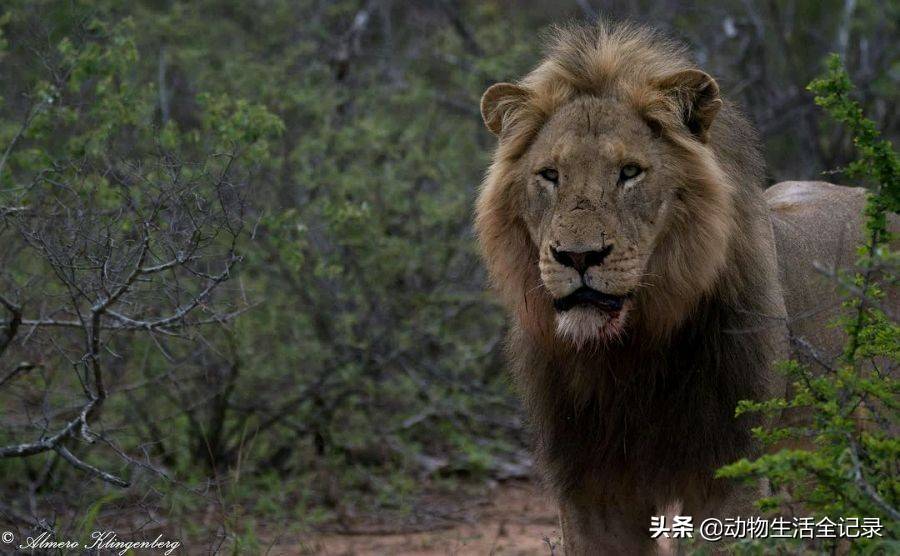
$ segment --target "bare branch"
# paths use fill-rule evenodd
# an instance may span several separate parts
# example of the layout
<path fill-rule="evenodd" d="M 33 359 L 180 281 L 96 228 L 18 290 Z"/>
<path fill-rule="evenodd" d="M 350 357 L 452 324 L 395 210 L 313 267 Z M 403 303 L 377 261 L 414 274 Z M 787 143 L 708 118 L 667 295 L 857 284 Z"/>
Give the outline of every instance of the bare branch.
<path fill-rule="evenodd" d="M 101 323 L 100 330 L 129 332 L 130 331 L 161 330 L 168 333 L 175 329 L 188 326 L 198 326 L 223 323 L 229 321 L 259 305 L 259 303 L 251 303 L 245 307 L 226 313 L 214 315 L 210 318 L 187 322 L 183 318 L 179 321 L 174 315 L 160 319 L 152 320 L 136 319 L 110 309 L 106 309 L 106 315 L 122 322 L 122 324 L 115 324 Z M 40 319 L 22 319 L 21 325 L 31 327 L 51 327 L 84 329 L 84 324 L 76 320 Z M 0 324 L 6 326 L 11 322 L 3 319 Z M 168 321 L 165 325 L 155 324 L 161 321 Z M 183 317 L 187 316 L 192 311 L 188 311 Z"/>
<path fill-rule="evenodd" d="M 824 370 L 831 373 L 835 372 L 835 368 L 825 360 L 815 347 L 802 337 L 791 334 L 790 333 L 789 338 L 790 343 L 795 347 L 801 348 L 808 356 Z"/>
<path fill-rule="evenodd" d="M 97 468 L 79 459 L 66 448 L 61 445 L 57 445 L 54 449 L 64 459 L 73 466 L 79 469 L 95 476 L 108 483 L 124 488 L 130 486 L 129 482 Z"/>
<path fill-rule="evenodd" d="M 0 447 L 0 459 L 14 457 L 27 457 L 54 449 L 65 439 L 75 434 L 88 435 L 87 428 L 87 419 L 89 414 L 95 406 L 97 402 L 96 400 L 90 400 L 82 409 L 78 417 L 74 419 L 52 436 L 44 438 L 35 442 Z"/>
<path fill-rule="evenodd" d="M 197 295 L 188 303 L 180 307 L 171 315 L 167 317 L 153 320 L 147 320 L 141 321 L 128 318 L 120 315 L 119 318 L 128 319 L 123 321 L 130 325 L 151 330 L 165 327 L 182 320 L 187 315 L 201 304 L 217 286 L 228 279 L 235 264 L 243 258 L 233 253 L 226 263 L 224 270 L 218 274 L 210 277 L 210 283 Z"/>

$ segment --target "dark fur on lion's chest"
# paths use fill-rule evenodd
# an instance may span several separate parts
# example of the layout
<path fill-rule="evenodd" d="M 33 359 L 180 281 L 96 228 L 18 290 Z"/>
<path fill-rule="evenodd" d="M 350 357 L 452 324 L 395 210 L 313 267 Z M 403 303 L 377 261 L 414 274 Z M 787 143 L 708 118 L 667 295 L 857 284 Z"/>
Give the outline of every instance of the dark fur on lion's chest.
<path fill-rule="evenodd" d="M 623 482 L 651 485 L 682 481 L 684 477 L 713 472 L 718 467 L 750 454 L 755 448 L 750 430 L 754 422 L 752 416 L 735 417 L 735 407 L 740 399 L 759 399 L 766 394 L 766 374 L 771 363 L 773 327 L 762 326 L 760 320 L 706 300 L 694 315 L 668 342 L 653 348 L 641 346 L 640 338 L 627 338 L 623 344 L 558 363 L 551 356 L 541 362 L 542 369 L 532 369 L 531 386 L 525 394 L 535 428 L 538 455 L 555 487 L 562 493 L 577 492 L 589 483 Z"/>

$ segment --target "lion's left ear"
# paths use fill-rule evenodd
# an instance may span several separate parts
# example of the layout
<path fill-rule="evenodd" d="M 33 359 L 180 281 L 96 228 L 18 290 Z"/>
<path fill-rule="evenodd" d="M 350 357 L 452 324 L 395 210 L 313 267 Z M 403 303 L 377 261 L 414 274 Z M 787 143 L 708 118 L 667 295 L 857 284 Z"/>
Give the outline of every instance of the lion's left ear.
<path fill-rule="evenodd" d="M 657 83 L 660 90 L 675 104 L 675 108 L 680 114 L 683 122 L 691 132 L 702 142 L 707 142 L 709 137 L 708 133 L 710 125 L 722 106 L 722 101 L 719 95 L 719 87 L 713 78 L 704 72 L 696 69 L 688 69 L 663 78 Z"/>

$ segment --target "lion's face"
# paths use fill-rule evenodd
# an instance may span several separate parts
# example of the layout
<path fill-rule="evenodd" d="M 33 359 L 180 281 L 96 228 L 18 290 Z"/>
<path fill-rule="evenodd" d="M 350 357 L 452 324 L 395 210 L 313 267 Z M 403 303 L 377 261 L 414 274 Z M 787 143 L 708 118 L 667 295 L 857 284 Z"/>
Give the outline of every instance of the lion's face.
<path fill-rule="evenodd" d="M 491 86 L 482 96 L 481 109 L 486 126 L 499 137 L 498 148 L 477 204 L 476 228 L 493 281 L 524 328 L 536 337 L 548 339 L 553 324 L 557 336 L 581 346 L 608 342 L 627 330 L 639 330 L 645 339 L 660 339 L 671 333 L 715 282 L 726 261 L 734 216 L 734 188 L 708 144 L 711 124 L 722 105 L 714 79 L 691 67 L 668 73 L 668 64 L 659 64 L 657 76 L 613 83 L 605 72 L 593 76 L 564 65 L 583 56 L 583 44 L 559 61 L 542 64 L 520 84 L 500 83 Z M 602 69 L 621 60 L 588 50 L 588 58 Z"/>
<path fill-rule="evenodd" d="M 608 99 L 586 96 L 570 102 L 550 118 L 518 165 L 526 188 L 523 218 L 539 254 L 540 279 L 552 297 L 557 314 L 557 332 L 580 345 L 596 339 L 604 341 L 616 337 L 622 330 L 635 295 L 645 282 L 648 262 L 667 220 L 676 190 L 668 170 L 666 146 L 641 117 L 627 106 Z"/>

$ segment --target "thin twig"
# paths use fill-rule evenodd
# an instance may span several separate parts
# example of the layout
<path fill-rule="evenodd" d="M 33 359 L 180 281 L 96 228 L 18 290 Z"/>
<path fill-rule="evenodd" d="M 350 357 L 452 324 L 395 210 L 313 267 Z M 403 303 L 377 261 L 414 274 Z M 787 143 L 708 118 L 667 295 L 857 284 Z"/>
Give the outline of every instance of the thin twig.
<path fill-rule="evenodd" d="M 54 449 L 64 459 L 73 466 L 81 470 L 91 474 L 110 484 L 124 488 L 130 486 L 129 482 L 84 462 L 72 454 L 68 449 L 61 445 L 57 445 Z"/>

